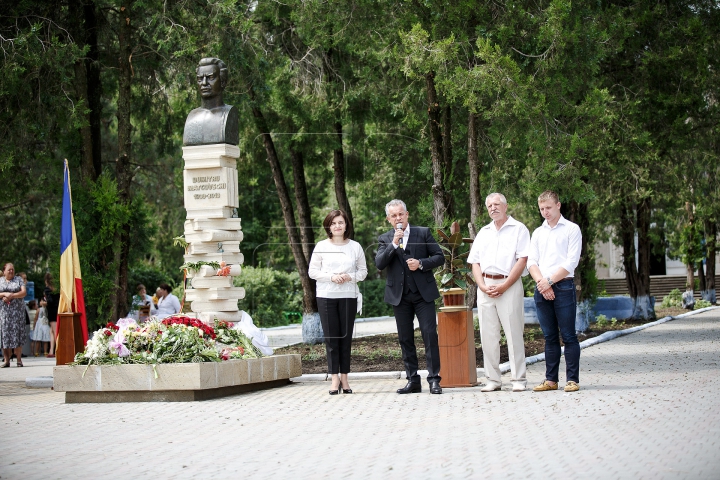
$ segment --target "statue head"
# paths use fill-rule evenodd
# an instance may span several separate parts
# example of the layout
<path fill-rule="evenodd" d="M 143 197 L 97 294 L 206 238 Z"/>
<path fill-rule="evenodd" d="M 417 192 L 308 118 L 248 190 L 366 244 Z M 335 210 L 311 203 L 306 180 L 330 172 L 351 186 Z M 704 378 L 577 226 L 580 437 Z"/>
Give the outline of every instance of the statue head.
<path fill-rule="evenodd" d="M 217 58 L 204 58 L 199 61 L 196 71 L 196 77 L 199 90 L 203 100 L 209 100 L 217 97 L 222 105 L 222 93 L 227 83 L 228 75 L 228 70 L 223 61 Z"/>

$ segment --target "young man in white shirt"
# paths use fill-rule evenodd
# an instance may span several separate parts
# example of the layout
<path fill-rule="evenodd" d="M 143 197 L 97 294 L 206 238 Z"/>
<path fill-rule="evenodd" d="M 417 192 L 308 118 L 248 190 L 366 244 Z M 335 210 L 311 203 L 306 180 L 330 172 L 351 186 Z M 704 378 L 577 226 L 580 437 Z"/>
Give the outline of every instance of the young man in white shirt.
<path fill-rule="evenodd" d="M 483 354 L 484 369 L 487 383 L 480 391 L 487 392 L 501 390 L 502 384 L 499 365 L 500 361 L 500 330 L 501 324 L 506 336 L 511 369 L 513 392 L 520 392 L 526 389 L 526 372 L 524 342 L 524 325 L 523 286 L 520 278 L 525 269 L 530 247 L 530 235 L 527 227 L 507 214 L 508 207 L 506 198 L 501 193 L 492 193 L 486 197 L 485 204 L 492 221 L 480 229 L 474 241 L 468 258 L 478 289 L 478 306 L 479 324 Z"/>
<path fill-rule="evenodd" d="M 559 211 L 561 206 L 557 192 L 545 191 L 538 198 L 539 211 L 546 221 L 532 233 L 528 270 L 537 284 L 534 296 L 538 317 L 545 339 L 546 381 L 532 389 L 537 392 L 558 390 L 558 374 L 561 354 L 560 335 L 564 342 L 567 381 L 564 391 L 569 392 L 579 391 L 579 370 L 580 348 L 575 329 L 576 307 L 576 294 L 574 282 L 574 272 L 579 262 L 582 236 L 578 225 L 564 218 Z"/>

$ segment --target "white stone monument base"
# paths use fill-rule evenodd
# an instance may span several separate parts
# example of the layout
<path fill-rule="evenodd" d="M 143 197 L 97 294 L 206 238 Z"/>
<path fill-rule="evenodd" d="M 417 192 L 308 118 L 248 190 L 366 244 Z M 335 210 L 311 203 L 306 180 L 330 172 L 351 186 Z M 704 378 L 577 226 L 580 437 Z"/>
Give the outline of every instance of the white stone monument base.
<path fill-rule="evenodd" d="M 53 369 L 53 387 L 55 391 L 65 392 L 65 403 L 92 403 L 198 401 L 289 384 L 289 379 L 302 375 L 300 354 L 271 356 L 255 359 L 179 364 L 170 364 L 148 365 L 58 366 Z"/>

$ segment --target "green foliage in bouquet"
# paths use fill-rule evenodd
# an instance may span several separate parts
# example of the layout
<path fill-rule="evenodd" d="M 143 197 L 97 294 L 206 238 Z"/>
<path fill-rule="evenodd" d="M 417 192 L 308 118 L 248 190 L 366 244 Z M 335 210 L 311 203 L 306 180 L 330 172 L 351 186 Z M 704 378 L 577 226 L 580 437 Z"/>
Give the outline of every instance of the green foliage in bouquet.
<path fill-rule="evenodd" d="M 263 355 L 252 344 L 251 340 L 240 331 L 232 329 L 230 324 L 216 321 L 214 328 L 192 318 L 178 315 L 159 320 L 152 317 L 148 322 L 140 324 L 131 319 L 120 319 L 117 324 L 110 323 L 96 332 L 88 342 L 84 351 L 77 354 L 72 365 L 150 364 L 218 362 L 232 358 L 257 358 Z"/>

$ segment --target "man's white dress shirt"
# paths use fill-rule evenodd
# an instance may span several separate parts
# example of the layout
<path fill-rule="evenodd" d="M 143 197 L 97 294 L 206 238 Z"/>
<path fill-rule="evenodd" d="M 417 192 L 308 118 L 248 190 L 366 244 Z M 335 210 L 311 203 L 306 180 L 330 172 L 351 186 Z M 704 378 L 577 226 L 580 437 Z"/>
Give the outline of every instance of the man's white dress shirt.
<path fill-rule="evenodd" d="M 579 226 L 561 216 L 557 224 L 551 228 L 546 220 L 533 232 L 530 245 L 530 252 L 527 265 L 528 269 L 534 265 L 538 266 L 543 277 L 549 277 L 553 275 L 562 267 L 569 273 L 565 277 L 573 277 L 575 269 L 579 263 L 582 243 L 582 236 Z"/>
<path fill-rule="evenodd" d="M 510 272 L 519 258 L 528 257 L 530 250 L 530 234 L 526 226 L 509 215 L 507 220 L 498 231 L 492 221 L 480 229 L 473 243 L 467 262 L 471 264 L 479 263 L 483 273 L 488 274 L 509 276 Z"/>

